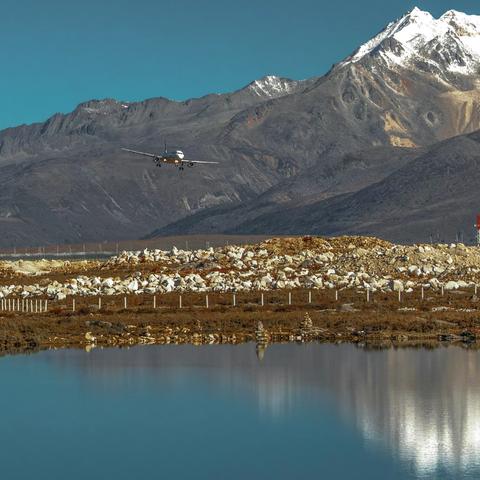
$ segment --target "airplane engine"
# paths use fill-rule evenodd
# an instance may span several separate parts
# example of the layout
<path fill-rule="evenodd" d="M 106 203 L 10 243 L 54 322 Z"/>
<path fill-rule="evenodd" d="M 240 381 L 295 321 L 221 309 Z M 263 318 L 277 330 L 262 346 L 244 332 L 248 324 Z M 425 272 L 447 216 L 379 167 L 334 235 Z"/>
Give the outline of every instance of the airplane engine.
<path fill-rule="evenodd" d="M 194 167 L 194 163 L 191 162 L 189 163 L 188 164 L 189 167 Z"/>

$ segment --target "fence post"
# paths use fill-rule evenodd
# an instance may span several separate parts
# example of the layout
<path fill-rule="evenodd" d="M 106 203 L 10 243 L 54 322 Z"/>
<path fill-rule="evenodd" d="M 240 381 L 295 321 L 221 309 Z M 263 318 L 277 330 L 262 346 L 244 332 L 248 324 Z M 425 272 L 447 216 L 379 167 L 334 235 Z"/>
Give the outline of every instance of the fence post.
<path fill-rule="evenodd" d="M 74 297 L 72 300 L 72 311 L 75 312 L 76 305 L 76 301 Z"/>
<path fill-rule="evenodd" d="M 308 293 L 308 303 L 311 304 L 312 302 L 312 294 L 311 289 Z"/>
<path fill-rule="evenodd" d="M 182 295 L 179 295 L 179 307 L 181 310 L 182 306 Z"/>
<path fill-rule="evenodd" d="M 368 287 L 366 290 L 366 294 L 367 304 L 370 300 L 370 290 Z"/>
<path fill-rule="evenodd" d="M 423 302 L 424 299 L 424 288 L 422 285 L 421 292 L 421 298 Z"/>
<path fill-rule="evenodd" d="M 399 289 L 398 294 L 398 301 L 401 302 L 401 292 Z"/>
<path fill-rule="evenodd" d="M 236 304 L 236 295 L 237 294 L 233 293 L 233 305 L 235 308 Z"/>
<path fill-rule="evenodd" d="M 209 307 L 209 302 L 208 293 L 205 297 L 205 302 L 207 310 Z"/>
<path fill-rule="evenodd" d="M 48 299 L 46 299 L 44 305 L 44 311 L 47 312 L 48 310 Z"/>
<path fill-rule="evenodd" d="M 477 295 L 477 284 L 475 284 L 474 291 L 475 295 Z"/>
<path fill-rule="evenodd" d="M 442 284 L 441 289 L 441 295 L 444 296 L 444 287 Z"/>
<path fill-rule="evenodd" d="M 264 306 L 264 294 L 262 291 L 261 296 L 261 306 Z"/>
<path fill-rule="evenodd" d="M 38 301 L 39 300 L 35 299 L 35 313 L 38 313 Z"/>
<path fill-rule="evenodd" d="M 153 308 L 156 309 L 156 297 L 154 294 L 153 299 Z"/>
<path fill-rule="evenodd" d="M 335 290 L 335 301 L 338 301 L 338 290 Z"/>
<path fill-rule="evenodd" d="M 127 298 L 125 295 L 124 300 L 124 308 L 126 311 L 127 307 Z"/>
<path fill-rule="evenodd" d="M 101 310 L 102 306 L 102 301 L 101 297 L 99 297 L 98 302 L 98 309 Z"/>
<path fill-rule="evenodd" d="M 290 291 L 288 294 L 288 304 L 291 305 L 292 295 Z"/>

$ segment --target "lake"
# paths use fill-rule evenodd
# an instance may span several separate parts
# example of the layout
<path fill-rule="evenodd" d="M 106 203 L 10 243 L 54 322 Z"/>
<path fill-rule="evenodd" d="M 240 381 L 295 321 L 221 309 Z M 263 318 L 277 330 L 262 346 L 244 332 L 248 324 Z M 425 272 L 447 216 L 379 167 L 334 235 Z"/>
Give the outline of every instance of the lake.
<path fill-rule="evenodd" d="M 480 478 L 480 353 L 462 348 L 366 350 L 350 345 L 289 344 L 272 346 L 258 352 L 253 344 L 237 345 L 187 346 L 172 345 L 86 351 L 66 350 L 0 358 L 0 376 L 2 385 L 0 459 L 2 479 L 187 479 L 312 479 L 441 479 Z"/>

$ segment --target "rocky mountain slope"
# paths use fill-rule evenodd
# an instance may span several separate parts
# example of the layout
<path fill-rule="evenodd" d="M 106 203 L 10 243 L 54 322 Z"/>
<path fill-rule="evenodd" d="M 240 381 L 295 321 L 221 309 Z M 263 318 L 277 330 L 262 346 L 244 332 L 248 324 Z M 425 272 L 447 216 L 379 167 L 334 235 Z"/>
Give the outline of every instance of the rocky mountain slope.
<path fill-rule="evenodd" d="M 339 85 L 341 90 L 333 98 L 342 100 L 344 109 L 351 108 L 350 114 L 344 113 L 343 118 L 356 118 L 359 123 L 369 124 L 370 134 L 365 132 L 363 137 L 372 139 L 373 119 L 377 121 L 377 142 L 383 145 L 372 149 L 358 150 L 333 160 L 330 170 L 334 175 L 325 175 L 325 156 L 320 168 L 308 169 L 280 183 L 253 201 L 239 205 L 234 209 L 224 206 L 197 213 L 154 232 L 154 236 L 162 233 L 212 231 L 222 224 L 224 232 L 307 233 L 373 233 L 394 240 L 409 241 L 448 238 L 452 239 L 462 231 L 470 238 L 474 216 L 477 211 L 475 177 L 476 135 L 467 136 L 445 143 L 440 141 L 479 129 L 479 93 L 477 72 L 480 64 L 480 18 L 450 11 L 437 20 L 428 13 L 415 9 L 404 17 L 392 24 L 338 65 L 324 78 L 318 81 L 324 90 L 330 82 Z M 375 171 L 371 164 L 382 166 L 394 155 L 393 145 L 396 149 L 398 171 L 385 175 L 384 179 L 370 177 L 370 184 L 356 190 L 345 178 L 339 182 L 345 163 L 349 164 L 348 177 L 368 166 L 369 173 Z M 366 112 L 364 119 L 359 112 Z"/>
<path fill-rule="evenodd" d="M 347 233 L 369 234 L 375 231 L 384 238 L 395 238 L 402 242 L 411 243 L 418 241 L 454 241 L 460 238 L 473 243 L 475 213 L 479 210 L 478 187 L 480 180 L 480 131 L 468 135 L 456 137 L 434 145 L 425 153 L 379 182 L 353 193 L 306 205 L 294 206 L 290 209 L 261 216 L 232 229 L 267 232 L 279 230 L 286 233 L 319 232 L 331 235 Z"/>
<path fill-rule="evenodd" d="M 69 114 L 58 114 L 43 123 L 0 131 L 0 244 L 4 246 L 135 238 L 150 234 L 223 231 L 249 232 L 254 231 L 335 231 L 343 225 L 354 232 L 361 227 L 330 207 L 380 184 L 412 164 L 440 141 L 480 129 L 478 73 L 480 65 L 480 18 L 450 11 L 438 19 L 415 8 L 322 76 L 301 82 L 270 76 L 255 81 L 237 92 L 177 102 L 159 98 L 133 103 L 106 100 L 86 102 Z M 155 169 L 151 163 L 120 151 L 121 146 L 161 152 L 165 138 L 173 146 L 180 145 L 191 159 L 219 160 L 219 168 L 201 168 L 179 172 L 169 168 Z M 374 230 L 384 225 L 381 217 L 371 224 L 373 233 L 386 233 L 395 238 L 397 231 Z M 332 223 L 311 213 L 327 206 Z M 425 230 L 421 224 L 411 230 L 412 237 Z M 466 219 L 471 208 L 463 205 Z"/>

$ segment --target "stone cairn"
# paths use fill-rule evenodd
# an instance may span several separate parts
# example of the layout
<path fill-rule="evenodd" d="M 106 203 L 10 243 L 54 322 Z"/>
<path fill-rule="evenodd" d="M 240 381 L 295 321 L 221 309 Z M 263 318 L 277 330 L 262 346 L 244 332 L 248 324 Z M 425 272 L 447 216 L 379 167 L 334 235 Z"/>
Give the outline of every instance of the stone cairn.
<path fill-rule="evenodd" d="M 255 336 L 257 344 L 267 344 L 269 341 L 269 335 L 267 331 L 265 329 L 262 322 L 258 321 L 255 333 Z"/>
<path fill-rule="evenodd" d="M 256 353 L 259 360 L 262 361 L 264 357 L 267 346 L 270 339 L 268 332 L 266 331 L 262 322 L 258 321 L 255 333 L 256 343 Z"/>
<path fill-rule="evenodd" d="M 306 312 L 304 316 L 304 318 L 300 325 L 300 329 L 299 333 L 303 340 L 304 339 L 310 337 L 315 333 L 312 320 L 308 312 Z"/>

